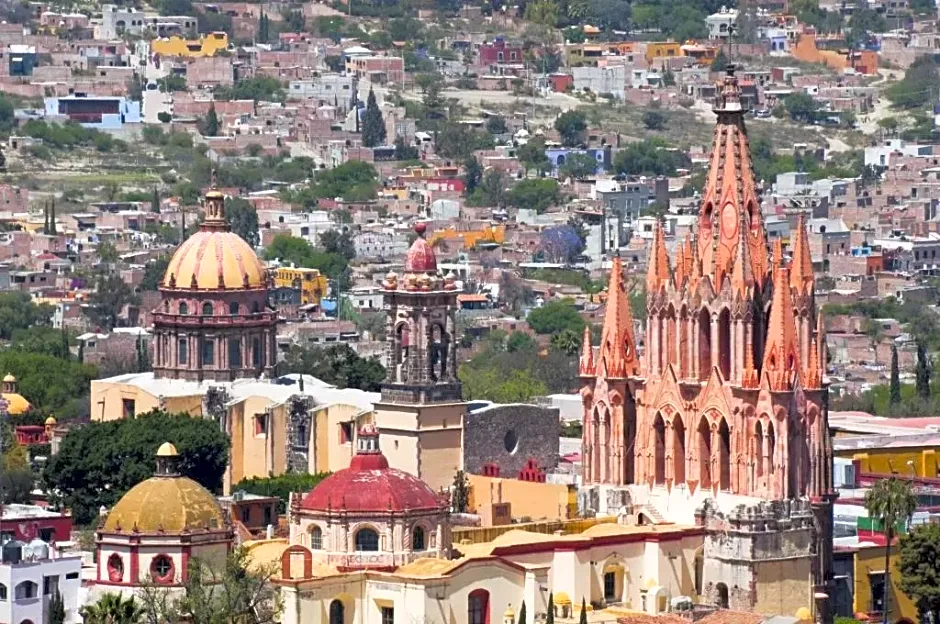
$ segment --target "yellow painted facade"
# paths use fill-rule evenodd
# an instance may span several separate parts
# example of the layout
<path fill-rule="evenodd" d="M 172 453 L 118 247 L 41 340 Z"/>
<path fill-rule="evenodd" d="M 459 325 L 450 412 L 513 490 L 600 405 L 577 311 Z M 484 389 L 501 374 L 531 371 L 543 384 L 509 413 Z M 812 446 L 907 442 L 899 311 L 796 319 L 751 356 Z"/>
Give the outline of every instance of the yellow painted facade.
<path fill-rule="evenodd" d="M 909 477 L 913 476 L 931 478 L 936 478 L 940 472 L 940 447 L 921 447 L 899 448 L 869 449 L 864 453 L 859 453 L 854 450 L 836 451 L 834 456 L 845 459 L 858 460 L 860 472 L 889 475 L 896 474 Z"/>
<path fill-rule="evenodd" d="M 471 489 L 469 503 L 470 509 L 480 513 L 485 519 L 491 517 L 490 510 L 494 504 L 507 503 L 511 505 L 512 518 L 528 518 L 532 520 L 562 520 L 574 517 L 577 511 L 577 497 L 576 490 L 563 484 L 537 483 L 508 478 L 497 478 L 478 475 L 467 475 Z"/>
<path fill-rule="evenodd" d="M 322 298 L 327 292 L 327 278 L 316 269 L 291 267 L 282 267 L 275 270 L 274 283 L 277 288 L 292 288 L 300 290 L 301 296 L 301 305 L 314 304 L 319 306 Z"/>
<path fill-rule="evenodd" d="M 432 246 L 439 240 L 443 240 L 446 242 L 455 242 L 459 241 L 465 249 L 471 249 L 479 243 L 494 243 L 501 244 L 505 242 L 505 226 L 501 225 L 489 226 L 479 230 L 463 231 L 459 231 L 452 227 L 445 229 L 436 231 L 429 235 L 429 242 Z"/>
<path fill-rule="evenodd" d="M 854 593 L 853 613 L 868 613 L 872 607 L 872 597 L 869 576 L 872 572 L 883 572 L 885 567 L 885 548 L 878 546 L 869 546 L 859 548 L 854 557 Z M 917 622 L 917 607 L 898 586 L 898 582 L 901 577 L 898 567 L 899 559 L 896 548 L 893 548 L 890 556 L 891 573 L 889 577 L 890 582 L 889 613 L 891 622 L 898 622 L 906 618 L 911 622 Z"/>
<path fill-rule="evenodd" d="M 681 45 L 676 42 L 651 42 L 647 44 L 646 53 L 646 59 L 648 65 L 655 61 L 669 58 L 682 56 Z"/>
<path fill-rule="evenodd" d="M 213 32 L 197 40 L 190 40 L 177 36 L 152 40 L 151 45 L 151 53 L 167 56 L 187 57 L 192 58 L 213 56 L 220 51 L 228 48 L 229 43 L 227 34 L 223 32 Z"/>

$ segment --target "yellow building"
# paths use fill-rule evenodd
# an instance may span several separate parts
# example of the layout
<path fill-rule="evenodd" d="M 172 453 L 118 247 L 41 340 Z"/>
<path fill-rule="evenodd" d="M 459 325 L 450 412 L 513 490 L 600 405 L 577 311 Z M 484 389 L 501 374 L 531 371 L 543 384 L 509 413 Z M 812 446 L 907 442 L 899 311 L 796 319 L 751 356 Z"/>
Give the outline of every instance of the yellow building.
<path fill-rule="evenodd" d="M 11 374 L 7 374 L 3 379 L 0 388 L 0 397 L 6 404 L 6 412 L 10 415 L 23 415 L 31 409 L 30 403 L 21 395 L 17 391 L 17 379 Z"/>
<path fill-rule="evenodd" d="M 469 509 L 483 518 L 483 526 L 497 525 L 496 519 L 503 517 L 499 506 L 507 505 L 512 518 L 527 518 L 534 521 L 543 520 L 563 520 L 573 518 L 577 515 L 577 489 L 563 484 L 532 482 L 514 479 L 468 474 L 470 488 Z"/>
<path fill-rule="evenodd" d="M 166 38 L 156 39 L 151 42 L 151 52 L 158 55 L 196 58 L 213 56 L 220 51 L 227 49 L 229 44 L 228 37 L 225 32 L 214 32 L 195 40 L 190 40 L 177 36 Z"/>
<path fill-rule="evenodd" d="M 327 293 L 327 279 L 317 269 L 292 267 L 281 267 L 276 270 L 274 280 L 275 288 L 292 288 L 300 291 L 302 305 L 313 304 L 319 306 L 322 298 Z"/>
<path fill-rule="evenodd" d="M 839 593 L 846 596 L 851 592 L 851 613 L 856 616 L 861 615 L 872 621 L 882 621 L 885 556 L 885 547 L 863 542 L 855 546 L 841 547 L 835 554 L 835 570 L 837 581 L 837 606 Z M 912 624 L 917 621 L 917 607 L 898 586 L 901 575 L 898 569 L 899 559 L 896 546 L 891 553 L 890 560 L 891 572 L 889 578 L 889 621 L 893 624 Z M 848 605 L 843 603 L 841 612 L 846 614 Z"/>
<path fill-rule="evenodd" d="M 674 42 L 649 42 L 646 48 L 646 60 L 648 65 L 656 61 L 661 61 L 664 59 L 682 56 L 681 44 Z"/>
<path fill-rule="evenodd" d="M 918 444 L 895 446 L 902 441 L 896 441 L 889 446 L 867 449 L 863 452 L 858 452 L 854 449 L 836 450 L 835 457 L 857 461 L 859 472 L 884 475 L 896 474 L 907 477 L 917 477 L 936 478 L 940 472 L 940 444 L 928 446 L 922 442 Z"/>
<path fill-rule="evenodd" d="M 436 245 L 438 241 L 442 240 L 448 243 L 453 242 L 458 242 L 466 249 L 471 249 L 478 244 L 493 243 L 502 245 L 505 241 L 505 226 L 501 225 L 493 226 L 489 225 L 477 230 L 459 231 L 453 227 L 434 231 L 429 237 L 429 241 L 432 246 Z"/>

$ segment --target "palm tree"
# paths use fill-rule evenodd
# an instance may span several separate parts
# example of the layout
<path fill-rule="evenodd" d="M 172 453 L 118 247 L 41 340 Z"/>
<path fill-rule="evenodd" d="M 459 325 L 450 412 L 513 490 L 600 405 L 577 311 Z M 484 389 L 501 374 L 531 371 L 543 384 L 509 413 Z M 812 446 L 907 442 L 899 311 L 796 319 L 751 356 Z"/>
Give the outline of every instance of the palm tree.
<path fill-rule="evenodd" d="M 885 564 L 883 598 L 883 624 L 889 624 L 889 612 L 890 560 L 891 544 L 896 526 L 901 521 L 908 522 L 913 514 L 917 506 L 917 501 L 910 483 L 893 477 L 878 481 L 865 495 L 865 506 L 870 516 L 881 521 L 884 527 L 886 541 L 885 552 Z"/>
<path fill-rule="evenodd" d="M 84 607 L 81 612 L 86 624 L 140 624 L 144 614 L 142 608 L 133 597 L 126 599 L 120 594 L 112 593 L 106 593 L 95 603 Z"/>

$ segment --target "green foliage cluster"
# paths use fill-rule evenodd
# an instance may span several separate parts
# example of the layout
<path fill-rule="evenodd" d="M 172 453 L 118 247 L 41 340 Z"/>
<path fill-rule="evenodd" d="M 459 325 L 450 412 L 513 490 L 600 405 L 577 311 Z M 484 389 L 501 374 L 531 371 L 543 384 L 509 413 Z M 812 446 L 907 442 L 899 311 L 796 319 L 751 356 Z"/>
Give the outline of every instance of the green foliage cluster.
<path fill-rule="evenodd" d="M 93 129 L 85 128 L 79 124 L 71 121 L 64 123 L 48 123 L 37 120 L 28 120 L 20 129 L 20 134 L 42 140 L 44 146 L 57 149 L 70 150 L 77 147 L 92 147 L 101 152 L 126 152 L 128 146 L 124 141 L 115 139 L 109 134 Z"/>
<path fill-rule="evenodd" d="M 899 585 L 901 590 L 910 597 L 917 607 L 919 613 L 929 621 L 940 622 L 940 525 L 933 523 L 917 525 L 906 535 L 901 538 L 899 545 L 900 560 L 898 567 L 900 574 Z"/>
<path fill-rule="evenodd" d="M 829 11 L 820 8 L 818 0 L 796 0 L 789 6 L 789 10 L 797 16 L 800 22 L 813 26 L 817 32 L 825 34 L 841 32 L 843 25 L 843 17 L 837 12 Z"/>
<path fill-rule="evenodd" d="M 570 392 L 577 384 L 577 358 L 559 349 L 550 348 L 547 353 L 540 353 L 536 342 L 521 331 L 508 334 L 500 330 L 493 330 L 487 337 L 482 351 L 458 368 L 458 376 L 463 385 L 464 398 L 468 400 L 489 400 L 500 403 L 528 402 L 535 397 L 557 392 Z"/>
<path fill-rule="evenodd" d="M 282 234 L 275 237 L 273 241 L 265 248 L 264 257 L 268 260 L 279 260 L 283 263 L 288 264 L 292 263 L 299 267 L 316 269 L 329 278 L 334 279 L 342 277 L 348 269 L 348 260 L 338 253 L 331 253 L 314 247 L 304 239 Z"/>
<path fill-rule="evenodd" d="M 618 174 L 632 175 L 675 176 L 678 168 L 691 168 L 691 160 L 685 151 L 669 147 L 664 140 L 655 137 L 646 141 L 632 143 L 617 152 L 613 160 L 613 168 Z"/>
<path fill-rule="evenodd" d="M 367 391 L 378 391 L 387 373 L 378 358 L 362 358 L 348 344 L 336 344 L 325 347 L 306 347 L 292 346 L 278 367 L 282 374 L 297 373 L 308 374 L 340 388 L 352 388 Z"/>
<path fill-rule="evenodd" d="M 94 521 L 101 506 L 111 507 L 133 486 L 153 475 L 156 451 L 162 443 L 169 441 L 174 444 L 179 453 L 178 468 L 182 474 L 193 479 L 211 491 L 219 491 L 227 463 L 229 444 L 228 436 L 210 419 L 194 418 L 188 414 L 171 414 L 155 410 L 135 418 L 104 422 L 95 422 L 70 430 L 63 439 L 58 454 L 51 459 L 43 474 L 45 490 L 52 492 L 57 505 L 71 510 L 77 524 L 83 525 Z"/>
<path fill-rule="evenodd" d="M 569 154 L 567 159 L 563 165 L 559 168 L 559 178 L 573 178 L 577 180 L 582 180 L 587 179 L 596 174 L 598 166 L 598 162 L 591 154 L 587 153 L 576 152 Z"/>
<path fill-rule="evenodd" d="M 874 181 L 878 175 L 870 168 L 865 166 L 863 151 L 857 150 L 833 154 L 829 161 L 822 161 L 811 153 L 778 153 L 774 151 L 771 142 L 765 137 L 761 136 L 751 140 L 751 153 L 753 166 L 758 179 L 770 182 L 775 181 L 778 174 L 796 171 L 807 173 L 811 179 L 816 180 L 832 177 L 841 178 L 861 178 L 863 183 Z"/>
<path fill-rule="evenodd" d="M 257 211 L 246 199 L 239 197 L 226 197 L 225 202 L 225 217 L 233 232 L 241 237 L 253 247 L 257 246 L 259 242 L 259 224 Z"/>
<path fill-rule="evenodd" d="M 367 201 L 375 198 L 379 185 L 377 172 L 371 164 L 361 161 L 349 161 L 334 168 L 318 171 L 314 179 L 313 183 L 297 191 L 290 193 L 289 200 L 309 208 L 316 206 L 318 199 L 327 199 L 342 198 L 348 201 Z"/>
<path fill-rule="evenodd" d="M 284 84 L 276 78 L 268 76 L 256 76 L 256 77 L 241 79 L 231 86 L 217 86 L 213 93 L 216 100 L 224 101 L 245 100 L 264 101 L 283 102 L 285 97 Z"/>
<path fill-rule="evenodd" d="M 705 21 L 706 16 L 720 9 L 720 3 L 716 3 L 710 0 L 702 1 L 684 2 L 680 0 L 666 0 L 659 2 L 649 2 L 632 5 L 632 20 L 635 27 L 641 30 L 658 30 L 664 36 L 676 41 L 684 41 L 692 39 L 703 39 L 708 36 Z"/>
<path fill-rule="evenodd" d="M 36 305 L 28 294 L 17 292 L 13 293 L 0 293 L 0 340 L 10 340 L 14 332 L 19 329 L 25 329 L 36 326 L 47 326 L 51 325 L 53 310 L 49 305 Z"/>
<path fill-rule="evenodd" d="M 529 326 L 538 334 L 554 334 L 566 330 L 571 330 L 580 335 L 586 323 L 570 300 L 553 300 L 546 303 L 541 307 L 532 309 L 526 319 Z"/>
<path fill-rule="evenodd" d="M 437 154 L 443 157 L 458 160 L 464 160 L 470 157 L 474 151 L 492 149 L 495 145 L 492 135 L 485 131 L 476 129 L 468 125 L 452 122 L 446 122 L 441 125 L 435 136 L 435 149 Z"/>
<path fill-rule="evenodd" d="M 278 505 L 278 514 L 286 513 L 286 506 L 290 493 L 305 493 L 311 490 L 331 473 L 324 473 L 311 474 L 307 473 L 286 473 L 281 475 L 268 477 L 255 477 L 242 480 L 233 487 L 231 491 L 242 491 L 252 494 L 268 497 L 277 497 L 281 500 Z"/>
<path fill-rule="evenodd" d="M 0 370 L 11 373 L 18 379 L 18 391 L 40 412 L 61 415 L 68 407 L 73 413 L 80 408 L 73 402 L 78 401 L 86 402 L 91 381 L 97 378 L 97 371 L 94 367 L 42 353 L 34 353 L 15 348 L 0 351 Z"/>
<path fill-rule="evenodd" d="M 367 147 L 374 147 L 384 145 L 386 137 L 386 127 L 373 90 L 370 88 L 369 94 L 367 100 L 367 106 L 362 118 L 362 138 L 363 144 Z"/>
<path fill-rule="evenodd" d="M 507 198 L 507 203 L 516 208 L 533 210 L 540 214 L 544 213 L 548 208 L 558 203 L 561 197 L 557 180 L 550 178 L 532 178 L 522 180 L 510 189 Z"/>
<path fill-rule="evenodd" d="M 548 269 L 523 269 L 523 278 L 541 281 L 551 284 L 558 284 L 579 287 L 584 293 L 591 294 L 601 292 L 606 286 L 605 280 L 593 280 L 586 272 L 575 269 L 559 269 L 552 268 Z"/>
<path fill-rule="evenodd" d="M 914 62 L 905 72 L 903 79 L 892 85 L 886 90 L 885 95 L 892 103 L 894 107 L 902 109 L 912 109 L 923 108 L 934 102 L 940 86 L 940 66 L 932 56 L 923 55 L 917 58 Z"/>
<path fill-rule="evenodd" d="M 584 112 L 579 110 L 570 110 L 562 113 L 554 122 L 554 127 L 559 133 L 561 137 L 563 145 L 570 147 L 574 147 L 583 143 L 586 137 L 587 125 L 586 117 Z"/>
<path fill-rule="evenodd" d="M 46 355 L 66 360 L 70 358 L 71 337 L 67 331 L 45 326 L 36 326 L 23 329 L 14 329 L 9 347 L 16 350 L 35 354 Z"/>

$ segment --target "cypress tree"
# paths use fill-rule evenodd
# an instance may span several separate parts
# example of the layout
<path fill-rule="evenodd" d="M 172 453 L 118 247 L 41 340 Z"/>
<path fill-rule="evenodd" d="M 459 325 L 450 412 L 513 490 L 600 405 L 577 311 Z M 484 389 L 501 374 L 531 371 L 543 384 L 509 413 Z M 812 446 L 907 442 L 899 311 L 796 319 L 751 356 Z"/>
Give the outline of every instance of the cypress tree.
<path fill-rule="evenodd" d="M 206 120 L 206 136 L 214 137 L 218 135 L 219 125 L 218 117 L 213 102 L 210 105 Z"/>
<path fill-rule="evenodd" d="M 586 605 L 586 601 L 584 597 L 582 597 L 581 614 L 580 612 L 579 624 L 588 624 Z"/>
<path fill-rule="evenodd" d="M 50 226 L 52 235 L 56 235 L 57 233 L 56 223 L 55 202 L 54 198 L 51 203 L 50 214 Z"/>
<path fill-rule="evenodd" d="M 84 363 L 84 343 L 83 341 L 79 343 L 78 352 L 78 362 L 80 363 Z"/>
<path fill-rule="evenodd" d="M 49 217 L 49 206 L 47 201 L 44 205 L 44 223 L 43 232 L 46 234 L 50 234 Z"/>
<path fill-rule="evenodd" d="M 160 193 L 157 187 L 155 185 L 153 188 L 153 193 L 151 203 L 151 212 L 159 214 L 161 211 L 161 203 Z"/>
<path fill-rule="evenodd" d="M 57 588 L 50 599 L 49 606 L 49 624 L 64 624 L 66 617 L 66 612 L 63 598 Z"/>
<path fill-rule="evenodd" d="M 3 152 L 1 148 L 0 150 L 0 171 L 5 171 L 6 169 L 6 165 L 5 167 L 6 162 L 4 153 Z"/>
<path fill-rule="evenodd" d="M 899 375 L 898 353 L 896 345 L 892 344 L 891 353 L 890 384 L 890 397 L 889 399 L 890 405 L 898 405 L 901 401 L 901 389 Z"/>
<path fill-rule="evenodd" d="M 922 343 L 918 342 L 917 347 L 916 382 L 916 390 L 917 394 L 921 399 L 928 400 L 931 394 L 930 385 L 930 366 L 927 357 L 926 349 Z"/>
<path fill-rule="evenodd" d="M 550 593 L 548 603 L 546 619 L 546 624 L 554 624 L 554 612 L 553 593 Z"/>
<path fill-rule="evenodd" d="M 70 361 L 71 357 L 69 346 L 69 340 L 68 333 L 63 322 L 63 324 L 60 332 L 64 358 L 65 359 Z"/>
<path fill-rule="evenodd" d="M 519 613 L 518 624 L 526 624 L 526 606 L 523 600 Z"/>
<path fill-rule="evenodd" d="M 384 144 L 386 137 L 386 130 L 384 121 L 376 100 L 373 90 L 370 88 L 365 112 L 363 116 L 362 131 L 362 143 L 367 147 L 374 147 Z"/>

